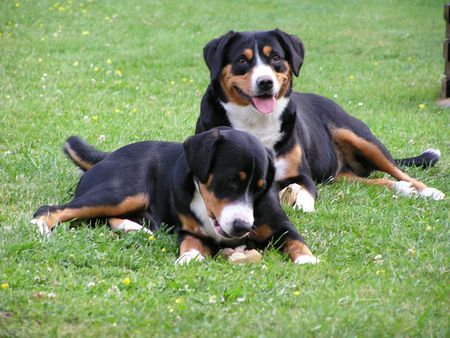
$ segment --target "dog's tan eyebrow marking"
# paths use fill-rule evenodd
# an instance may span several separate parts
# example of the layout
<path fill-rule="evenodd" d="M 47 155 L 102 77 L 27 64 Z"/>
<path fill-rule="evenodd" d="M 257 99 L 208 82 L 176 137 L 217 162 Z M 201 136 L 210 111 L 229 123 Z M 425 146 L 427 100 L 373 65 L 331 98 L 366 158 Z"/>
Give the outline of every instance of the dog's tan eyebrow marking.
<path fill-rule="evenodd" d="M 249 60 L 251 60 L 253 57 L 253 53 L 252 49 L 248 49 L 250 48 L 246 49 L 243 51 L 243 55 Z"/>
<path fill-rule="evenodd" d="M 247 175 L 244 171 L 240 171 L 239 173 L 239 177 L 241 181 L 245 181 L 247 177 Z"/>
<path fill-rule="evenodd" d="M 262 50 L 264 55 L 268 57 L 269 57 L 273 49 L 271 46 L 264 46 Z"/>
<path fill-rule="evenodd" d="M 263 188 L 265 184 L 265 181 L 263 179 L 259 179 L 257 182 L 257 186 L 260 188 Z"/>

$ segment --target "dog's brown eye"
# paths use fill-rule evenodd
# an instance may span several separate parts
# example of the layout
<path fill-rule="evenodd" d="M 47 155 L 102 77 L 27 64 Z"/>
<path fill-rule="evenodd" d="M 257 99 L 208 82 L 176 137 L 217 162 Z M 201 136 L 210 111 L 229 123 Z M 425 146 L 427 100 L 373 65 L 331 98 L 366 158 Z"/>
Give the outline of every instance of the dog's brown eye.
<path fill-rule="evenodd" d="M 235 185 L 239 184 L 240 181 L 239 176 L 231 176 L 227 178 L 227 183 L 231 185 Z"/>
<path fill-rule="evenodd" d="M 241 65 L 245 64 L 246 62 L 247 64 L 247 58 L 246 60 L 245 56 L 240 56 L 237 60 L 236 62 Z"/>
<path fill-rule="evenodd" d="M 281 57 L 277 54 L 273 54 L 272 56 L 272 60 L 275 62 L 279 62 L 281 59 Z"/>

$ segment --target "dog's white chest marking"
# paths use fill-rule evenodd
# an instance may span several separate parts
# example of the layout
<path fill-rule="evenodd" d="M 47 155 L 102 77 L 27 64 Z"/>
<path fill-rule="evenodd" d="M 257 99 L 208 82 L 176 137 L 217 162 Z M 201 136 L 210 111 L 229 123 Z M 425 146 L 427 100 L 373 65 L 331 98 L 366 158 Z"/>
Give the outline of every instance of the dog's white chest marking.
<path fill-rule="evenodd" d="M 283 159 L 275 159 L 275 161 L 274 163 L 276 171 L 275 172 L 275 181 L 279 181 L 284 179 L 288 164 L 287 160 Z"/>
<path fill-rule="evenodd" d="M 263 114 L 257 111 L 252 105 L 242 106 L 229 102 L 228 103 L 220 102 L 226 111 L 227 116 L 233 128 L 239 130 L 247 132 L 258 138 L 266 147 L 273 149 L 274 145 L 282 138 L 281 125 L 281 115 L 285 109 L 289 101 L 290 100 L 284 97 L 277 100 L 274 111 L 269 114 Z"/>

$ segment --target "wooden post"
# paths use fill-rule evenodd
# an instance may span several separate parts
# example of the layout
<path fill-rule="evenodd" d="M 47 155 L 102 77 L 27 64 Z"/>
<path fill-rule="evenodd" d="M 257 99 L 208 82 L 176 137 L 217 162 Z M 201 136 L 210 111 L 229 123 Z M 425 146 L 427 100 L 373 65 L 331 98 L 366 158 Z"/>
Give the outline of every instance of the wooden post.
<path fill-rule="evenodd" d="M 442 80 L 441 99 L 445 99 L 450 97 L 450 3 L 446 3 L 444 6 L 444 17 L 446 24 L 446 39 L 444 43 L 444 51 L 445 67 L 445 71 L 444 76 Z"/>

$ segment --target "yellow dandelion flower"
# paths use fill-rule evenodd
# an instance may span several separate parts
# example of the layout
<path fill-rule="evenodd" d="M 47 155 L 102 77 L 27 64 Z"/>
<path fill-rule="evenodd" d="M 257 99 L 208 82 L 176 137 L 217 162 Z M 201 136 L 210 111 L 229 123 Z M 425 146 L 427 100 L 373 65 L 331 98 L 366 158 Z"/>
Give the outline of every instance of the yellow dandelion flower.
<path fill-rule="evenodd" d="M 297 290 L 293 292 L 293 295 L 297 297 L 298 296 L 300 295 L 300 291 Z"/>
<path fill-rule="evenodd" d="M 96 66 L 95 68 L 94 66 L 94 72 L 99 72 L 100 70 L 100 68 Z"/>
<path fill-rule="evenodd" d="M 115 108 L 114 112 L 117 113 L 121 112 L 120 111 L 120 109 L 116 108 Z"/>
<path fill-rule="evenodd" d="M 128 277 L 126 277 L 126 278 L 122 280 L 122 283 L 126 286 L 130 285 L 131 281 L 132 280 Z"/>
<path fill-rule="evenodd" d="M 175 81 L 171 80 L 173 81 L 170 81 L 170 84 L 173 85 L 175 84 Z"/>
<path fill-rule="evenodd" d="M 161 251 L 161 252 L 165 253 L 166 252 L 166 248 L 162 248 Z"/>
<path fill-rule="evenodd" d="M 421 104 L 420 103 L 418 107 L 420 108 L 418 109 L 425 109 L 426 107 L 426 105 L 422 103 Z"/>
<path fill-rule="evenodd" d="M 347 78 L 350 80 L 354 80 L 355 78 L 355 76 L 353 75 L 351 75 Z"/>
<path fill-rule="evenodd" d="M 432 226 L 428 225 L 426 228 L 426 231 L 431 231 L 433 229 Z"/>
<path fill-rule="evenodd" d="M 107 64 L 112 64 L 112 60 L 109 58 L 106 60 Z"/>
<path fill-rule="evenodd" d="M 184 302 L 183 298 L 179 297 L 180 298 L 175 299 L 175 303 L 178 304 L 180 304 Z"/>
<path fill-rule="evenodd" d="M 73 64 L 73 66 L 78 66 L 79 65 L 79 61 L 75 61 Z"/>
<path fill-rule="evenodd" d="M 7 283 L 2 283 L 1 286 L 1 288 L 7 290 L 5 289 L 9 289 L 9 284 Z"/>
<path fill-rule="evenodd" d="M 92 117 L 93 122 L 94 121 L 97 121 L 98 119 L 98 115 L 97 117 L 96 115 Z"/>
<path fill-rule="evenodd" d="M 21 5 L 18 1 L 15 5 L 16 8 L 19 8 Z"/>
<path fill-rule="evenodd" d="M 187 78 L 182 78 L 182 82 L 187 82 Z"/>
<path fill-rule="evenodd" d="M 377 270 L 376 273 L 377 276 L 382 275 L 386 274 L 385 273 L 385 270 Z"/>
<path fill-rule="evenodd" d="M 190 79 L 189 82 L 191 84 L 195 81 L 192 79 Z"/>
<path fill-rule="evenodd" d="M 83 36 L 87 36 L 91 33 L 88 31 L 83 31 L 82 34 Z"/>
<path fill-rule="evenodd" d="M 152 235 L 148 237 L 148 241 L 149 240 L 153 241 L 156 240 L 156 237 L 153 235 Z"/>
<path fill-rule="evenodd" d="M 134 113 L 135 113 L 139 110 L 137 108 L 133 108 L 132 111 Z"/>
<path fill-rule="evenodd" d="M 63 6 L 59 6 L 61 7 L 58 7 L 58 11 L 62 13 L 65 12 L 65 8 Z"/>
<path fill-rule="evenodd" d="M 123 75 L 122 70 L 119 69 L 115 71 L 117 73 L 115 74 L 121 77 Z"/>

